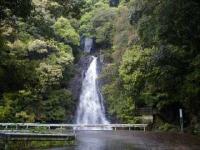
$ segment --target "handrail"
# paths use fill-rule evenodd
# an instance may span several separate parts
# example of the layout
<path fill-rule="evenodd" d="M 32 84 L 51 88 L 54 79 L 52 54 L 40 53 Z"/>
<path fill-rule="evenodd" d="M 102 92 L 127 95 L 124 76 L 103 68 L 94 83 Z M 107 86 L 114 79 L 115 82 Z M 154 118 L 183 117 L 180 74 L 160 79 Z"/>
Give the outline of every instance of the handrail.
<path fill-rule="evenodd" d="M 113 128 L 116 130 L 116 128 L 129 128 L 130 131 L 130 128 L 143 128 L 145 132 L 147 126 L 149 125 L 147 124 L 51 124 L 35 123 L 0 123 L 0 126 L 4 126 L 3 127 L 7 128 L 11 126 L 15 126 L 16 128 L 21 127 L 27 127 L 25 128 L 34 127 L 46 127 L 50 128 L 54 127 L 67 128 L 73 128 L 73 129 L 78 128 L 89 127 L 87 128 L 92 127 L 106 127 L 104 128 L 108 127 Z"/>
<path fill-rule="evenodd" d="M 43 127 L 50 127 L 48 126 L 53 127 L 144 127 L 145 125 L 145 127 L 149 124 L 50 124 L 34 123 L 0 123 L 0 126 L 22 126 Z"/>

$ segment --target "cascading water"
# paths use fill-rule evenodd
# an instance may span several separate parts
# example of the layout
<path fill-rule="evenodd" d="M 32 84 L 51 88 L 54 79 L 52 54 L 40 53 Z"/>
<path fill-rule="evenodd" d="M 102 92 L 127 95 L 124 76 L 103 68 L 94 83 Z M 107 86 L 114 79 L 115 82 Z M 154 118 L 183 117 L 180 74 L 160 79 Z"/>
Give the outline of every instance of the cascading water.
<path fill-rule="evenodd" d="M 105 116 L 105 112 L 104 105 L 103 105 L 101 93 L 99 92 L 96 80 L 98 76 L 97 71 L 97 57 L 92 56 L 92 62 L 91 62 L 83 80 L 82 85 L 82 89 L 80 97 L 79 105 L 77 111 L 76 124 L 109 124 L 109 123 Z M 81 130 L 101 130 L 103 129 L 108 130 L 111 128 L 81 128 Z"/>
<path fill-rule="evenodd" d="M 84 45 L 84 52 L 90 53 L 92 49 L 93 45 L 93 39 L 91 38 L 85 38 Z"/>

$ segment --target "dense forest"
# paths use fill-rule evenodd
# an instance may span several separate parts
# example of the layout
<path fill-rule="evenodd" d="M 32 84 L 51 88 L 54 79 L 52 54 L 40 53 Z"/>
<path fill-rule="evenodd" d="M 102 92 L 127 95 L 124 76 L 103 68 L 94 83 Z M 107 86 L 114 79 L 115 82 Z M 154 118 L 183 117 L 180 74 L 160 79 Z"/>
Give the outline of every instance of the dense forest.
<path fill-rule="evenodd" d="M 100 79 L 102 82 L 102 90 L 107 108 L 107 113 L 111 119 L 124 123 L 133 123 L 141 121 L 135 115 L 136 108 L 147 107 L 152 107 L 157 117 L 154 121 L 154 128 L 165 129 L 177 127 L 179 123 L 178 114 L 178 109 L 183 107 L 184 113 L 184 117 L 186 130 L 193 132 L 200 130 L 200 43 L 200 2 L 195 0 L 122 0 L 24 0 L 0 0 L 0 122 L 73 122 L 76 104 L 77 101 L 73 96 L 69 88 L 69 83 L 75 75 L 75 65 L 83 55 L 81 44 L 82 37 L 87 37 L 95 39 L 95 46 L 96 50 L 104 59 L 104 63 Z"/>

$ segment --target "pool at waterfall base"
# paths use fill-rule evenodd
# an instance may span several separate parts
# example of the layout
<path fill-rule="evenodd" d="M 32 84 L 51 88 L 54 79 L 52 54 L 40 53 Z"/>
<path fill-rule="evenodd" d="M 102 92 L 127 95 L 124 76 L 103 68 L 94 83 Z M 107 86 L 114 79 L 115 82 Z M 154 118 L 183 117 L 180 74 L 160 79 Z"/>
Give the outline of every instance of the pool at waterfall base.
<path fill-rule="evenodd" d="M 73 146 L 65 147 L 61 148 L 47 149 L 50 150 L 199 150 L 200 148 L 200 137 L 198 137 L 191 135 L 180 133 L 173 133 L 151 132 L 129 131 L 125 131 L 119 130 L 117 131 L 81 131 L 77 132 L 77 140 Z"/>

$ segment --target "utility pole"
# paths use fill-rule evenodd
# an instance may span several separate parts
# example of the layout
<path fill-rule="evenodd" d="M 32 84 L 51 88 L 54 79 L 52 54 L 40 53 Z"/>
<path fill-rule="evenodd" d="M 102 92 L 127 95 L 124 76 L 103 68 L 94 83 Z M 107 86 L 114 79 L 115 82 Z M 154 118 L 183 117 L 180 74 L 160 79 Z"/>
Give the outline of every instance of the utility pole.
<path fill-rule="evenodd" d="M 183 112 L 181 107 L 179 110 L 180 122 L 180 127 L 182 134 L 183 132 Z"/>

